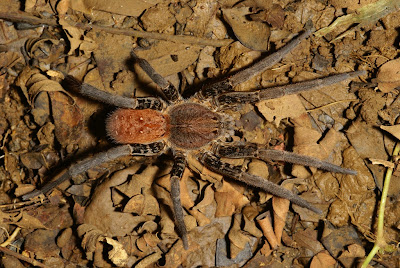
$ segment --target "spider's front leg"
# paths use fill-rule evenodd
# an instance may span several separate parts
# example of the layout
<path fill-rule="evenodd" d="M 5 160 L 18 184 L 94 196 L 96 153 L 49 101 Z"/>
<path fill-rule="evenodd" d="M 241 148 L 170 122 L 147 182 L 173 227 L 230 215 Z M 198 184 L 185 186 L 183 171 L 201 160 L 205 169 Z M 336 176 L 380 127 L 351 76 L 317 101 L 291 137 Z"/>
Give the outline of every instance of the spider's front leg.
<path fill-rule="evenodd" d="M 180 181 L 183 175 L 186 165 L 186 158 L 182 152 L 176 152 L 174 159 L 174 164 L 172 168 L 170 176 L 171 190 L 171 196 L 173 204 L 174 215 L 177 228 L 179 233 L 182 238 L 183 246 L 186 251 L 189 247 L 187 231 L 184 220 L 183 210 L 180 197 Z"/>
<path fill-rule="evenodd" d="M 216 105 L 221 107 L 230 106 L 235 104 L 246 103 L 255 103 L 260 101 L 265 100 L 273 99 L 288 95 L 295 94 L 311 90 L 315 90 L 327 86 L 342 82 L 342 81 L 366 74 L 366 71 L 360 70 L 361 71 L 356 71 L 339 74 L 321 78 L 308 81 L 300 82 L 292 84 L 274 87 L 266 88 L 260 90 L 248 92 L 229 92 L 216 96 L 214 101 Z"/>
<path fill-rule="evenodd" d="M 214 97 L 226 92 L 232 91 L 234 87 L 244 82 L 261 73 L 280 61 L 283 57 L 289 53 L 303 40 L 312 34 L 312 29 L 306 29 L 303 33 L 298 36 L 274 53 L 255 63 L 249 67 L 243 69 L 232 75 L 227 77 L 227 78 L 212 84 L 206 85 L 203 87 L 200 93 L 201 97 L 205 98 Z"/>
<path fill-rule="evenodd" d="M 314 167 L 328 171 L 332 172 L 352 175 L 356 175 L 358 173 L 356 171 L 338 166 L 326 161 L 323 161 L 313 157 L 298 154 L 291 152 L 278 150 L 268 149 L 261 145 L 253 143 L 249 143 L 237 142 L 238 143 L 225 144 L 227 145 L 219 144 L 214 148 L 215 154 L 221 157 L 234 158 L 256 158 L 261 159 L 265 161 L 272 160 L 276 161 L 280 161 L 306 166 Z"/>
<path fill-rule="evenodd" d="M 41 194 L 44 194 L 51 190 L 63 182 L 91 169 L 92 168 L 102 164 L 113 160 L 123 156 L 133 155 L 134 156 L 149 156 L 158 155 L 162 153 L 164 149 L 165 145 L 163 142 L 155 142 L 157 143 L 145 144 L 130 144 L 120 145 L 112 148 L 104 152 L 99 153 L 93 156 L 87 158 L 77 163 L 72 165 L 57 179 L 43 186 L 40 190 L 36 190 L 21 197 L 25 200 L 32 198 Z"/>
<path fill-rule="evenodd" d="M 241 166 L 235 166 L 221 161 L 220 158 L 210 153 L 204 153 L 199 159 L 201 163 L 213 171 L 220 174 L 237 180 L 245 183 L 249 185 L 263 190 L 276 196 L 281 197 L 287 199 L 293 203 L 300 206 L 308 209 L 319 214 L 323 213 L 321 210 L 313 206 L 305 200 L 290 191 L 263 178 L 259 176 L 253 175 L 243 171 Z"/>

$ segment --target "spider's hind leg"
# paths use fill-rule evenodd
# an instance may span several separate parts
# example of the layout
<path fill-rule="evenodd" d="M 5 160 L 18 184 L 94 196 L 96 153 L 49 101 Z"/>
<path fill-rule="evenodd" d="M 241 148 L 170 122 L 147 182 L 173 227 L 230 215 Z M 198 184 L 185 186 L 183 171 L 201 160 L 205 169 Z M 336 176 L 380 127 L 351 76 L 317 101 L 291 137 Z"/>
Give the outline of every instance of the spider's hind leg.
<path fill-rule="evenodd" d="M 268 149 L 263 146 L 253 143 L 242 143 L 235 143 L 227 145 L 222 145 L 220 144 L 215 147 L 215 152 L 218 156 L 230 158 L 257 158 L 265 161 L 272 160 L 276 161 L 280 161 L 306 166 L 314 167 L 328 171 L 332 172 L 352 175 L 356 175 L 358 173 L 356 171 L 338 166 L 326 161 L 323 161 L 313 157 L 298 154 L 291 152 L 278 150 Z"/>
<path fill-rule="evenodd" d="M 173 203 L 173 207 L 175 220 L 178 231 L 182 238 L 183 246 L 186 251 L 189 247 L 187 231 L 184 220 L 183 210 L 180 197 L 180 181 L 183 175 L 186 165 L 186 160 L 184 154 L 180 152 L 177 152 L 174 159 L 174 164 L 172 168 L 170 177 L 171 189 L 171 196 Z"/>
<path fill-rule="evenodd" d="M 130 144 L 120 145 L 112 148 L 104 152 L 99 153 L 85 159 L 77 163 L 72 165 L 57 179 L 43 186 L 40 190 L 36 190 L 21 197 L 25 200 L 32 198 L 41 194 L 45 194 L 63 182 L 91 169 L 92 168 L 102 164 L 113 160 L 123 156 L 133 155 L 140 156 L 147 156 L 158 155 L 162 153 L 164 149 L 165 145 L 163 142 L 155 142 L 157 143 L 145 144 Z"/>
<path fill-rule="evenodd" d="M 223 162 L 216 156 L 210 153 L 205 153 L 199 158 L 200 162 L 213 171 L 225 176 L 232 178 L 245 183 L 249 185 L 263 190 L 276 196 L 281 197 L 287 199 L 293 203 L 300 206 L 308 209 L 319 214 L 323 213 L 321 210 L 313 206 L 305 200 L 288 190 L 261 177 L 247 173 L 248 172 L 243 171 L 241 166 L 234 166 L 227 163 Z"/>

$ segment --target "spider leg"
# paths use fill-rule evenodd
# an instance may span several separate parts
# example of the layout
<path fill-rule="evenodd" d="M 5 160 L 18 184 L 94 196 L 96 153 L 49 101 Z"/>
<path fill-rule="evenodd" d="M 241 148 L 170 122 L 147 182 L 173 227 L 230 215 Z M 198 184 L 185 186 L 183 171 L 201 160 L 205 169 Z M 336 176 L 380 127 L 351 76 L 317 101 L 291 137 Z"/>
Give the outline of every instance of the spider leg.
<path fill-rule="evenodd" d="M 218 173 L 232 178 L 245 183 L 249 185 L 263 190 L 274 195 L 287 199 L 295 204 L 308 209 L 319 214 L 323 213 L 321 210 L 313 206 L 305 200 L 297 195 L 288 190 L 261 177 L 247 173 L 248 172 L 243 171 L 241 166 L 234 166 L 227 163 L 222 162 L 218 157 L 209 153 L 205 153 L 199 158 L 200 162 L 213 171 Z"/>
<path fill-rule="evenodd" d="M 130 144 L 120 145 L 112 148 L 104 152 L 99 153 L 85 159 L 77 163 L 70 166 L 58 179 L 47 184 L 43 186 L 40 190 L 36 190 L 30 193 L 23 195 L 21 199 L 26 200 L 32 198 L 41 194 L 44 194 L 51 190 L 63 182 L 80 174 L 94 167 L 109 161 L 116 159 L 120 157 L 129 155 L 144 156 L 149 156 L 161 154 L 165 146 L 164 142 L 155 142 L 157 143 L 145 144 Z"/>
<path fill-rule="evenodd" d="M 132 98 L 115 95 L 105 91 L 100 90 L 95 87 L 91 85 L 86 83 L 82 83 L 78 80 L 72 76 L 67 75 L 63 82 L 67 88 L 69 88 L 80 94 L 88 97 L 92 99 L 114 106 L 123 108 L 138 109 L 147 109 L 162 110 L 164 106 L 163 102 L 160 98 L 154 97 L 142 97 Z"/>
<path fill-rule="evenodd" d="M 320 160 L 316 158 L 285 151 L 269 149 L 264 148 L 264 146 L 253 143 L 236 143 L 228 145 L 220 145 L 220 144 L 215 147 L 215 154 L 221 157 L 234 158 L 256 158 L 264 160 L 270 160 L 281 161 L 305 166 L 309 166 L 314 167 L 332 172 L 347 174 L 351 175 L 355 175 L 358 173 L 356 171 L 338 166 L 328 162 Z"/>
<path fill-rule="evenodd" d="M 217 96 L 222 93 L 230 91 L 236 86 L 248 80 L 258 74 L 264 71 L 280 61 L 283 57 L 293 50 L 300 42 L 308 37 L 313 31 L 309 29 L 304 32 L 292 40 L 283 47 L 274 53 L 257 62 L 249 67 L 242 70 L 234 74 L 223 80 L 207 85 L 203 87 L 200 93 L 203 98 L 213 97 Z"/>
<path fill-rule="evenodd" d="M 307 81 L 286 85 L 268 88 L 250 92 L 228 92 L 215 97 L 215 102 L 217 105 L 228 106 L 233 104 L 242 103 L 255 103 L 262 100 L 273 99 L 287 95 L 300 93 L 305 91 L 317 89 L 334 84 L 362 75 L 366 73 L 363 69 L 360 71 L 356 71 L 344 73 Z"/>
<path fill-rule="evenodd" d="M 174 85 L 173 85 L 159 74 L 158 74 L 152 66 L 144 59 L 140 58 L 139 58 L 132 50 L 131 55 L 143 70 L 161 89 L 168 101 L 173 103 L 183 99 L 181 95 L 175 87 Z"/>
<path fill-rule="evenodd" d="M 171 196 L 173 203 L 173 207 L 175 220 L 177 228 L 179 233 L 182 238 L 183 246 L 186 251 L 189 247 L 188 239 L 187 235 L 187 231 L 184 220 L 183 210 L 180 197 L 180 181 L 183 175 L 186 165 L 186 161 L 185 157 L 182 153 L 178 152 L 175 156 L 174 160 L 174 164 L 172 169 L 170 178 L 171 188 Z"/>

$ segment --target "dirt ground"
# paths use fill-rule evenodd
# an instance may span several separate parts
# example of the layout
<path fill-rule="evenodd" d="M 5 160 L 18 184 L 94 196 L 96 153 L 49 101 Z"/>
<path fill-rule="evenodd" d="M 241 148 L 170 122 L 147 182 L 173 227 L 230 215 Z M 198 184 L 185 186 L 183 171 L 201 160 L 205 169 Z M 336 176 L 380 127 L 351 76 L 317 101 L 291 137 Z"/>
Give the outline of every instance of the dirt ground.
<path fill-rule="evenodd" d="M 378 213 L 384 178 L 388 169 L 393 170 L 384 213 L 383 250 L 370 261 L 371 267 L 400 267 L 398 244 L 400 240 L 400 176 L 393 151 L 400 134 L 399 121 L 400 59 L 396 59 L 400 51 L 400 1 L 290 0 L 224 0 L 138 1 L 70 0 L 1 0 L 0 7 L 0 240 L 1 267 L 24 267 L 28 264 L 47 267 L 359 267 L 370 252 L 377 237 Z M 315 90 L 250 104 L 240 104 L 225 110 L 233 119 L 237 130 L 231 140 L 256 143 L 273 149 L 290 151 L 318 158 L 358 172 L 356 176 L 328 172 L 287 163 L 254 159 L 223 159 L 228 162 L 289 189 L 323 211 L 321 215 L 209 170 L 196 159 L 197 151 L 188 153 L 187 166 L 180 184 L 186 224 L 189 234 L 189 249 L 185 250 L 175 227 L 170 194 L 170 173 L 173 163 L 171 153 L 156 157 L 123 157 L 95 167 L 61 184 L 47 194 L 25 201 L 22 196 L 59 177 L 70 165 L 116 145 L 106 135 L 105 120 L 113 108 L 70 91 L 62 82 L 67 74 L 105 91 L 128 97 L 154 96 L 160 93 L 157 87 L 133 61 L 130 54 L 133 48 L 138 56 L 145 59 L 187 97 L 206 84 L 243 68 L 279 49 L 311 24 L 316 31 L 273 67 L 235 87 L 234 91 L 250 91 L 364 69 L 367 74 Z"/>

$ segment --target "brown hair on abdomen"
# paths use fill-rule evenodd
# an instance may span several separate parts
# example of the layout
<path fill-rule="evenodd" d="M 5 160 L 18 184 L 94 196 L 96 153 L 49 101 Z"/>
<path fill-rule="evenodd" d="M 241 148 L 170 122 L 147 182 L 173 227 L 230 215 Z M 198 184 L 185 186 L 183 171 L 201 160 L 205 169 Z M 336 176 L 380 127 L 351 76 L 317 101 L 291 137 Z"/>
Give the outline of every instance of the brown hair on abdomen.
<path fill-rule="evenodd" d="M 121 144 L 140 143 L 149 143 L 158 141 L 168 136 L 169 130 L 168 126 L 169 122 L 168 116 L 158 111 L 150 109 L 137 110 L 129 109 L 117 109 L 109 115 L 106 121 L 106 130 L 109 137 L 116 142 Z"/>

